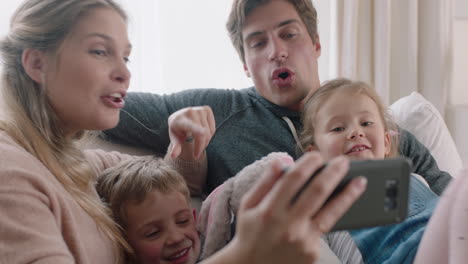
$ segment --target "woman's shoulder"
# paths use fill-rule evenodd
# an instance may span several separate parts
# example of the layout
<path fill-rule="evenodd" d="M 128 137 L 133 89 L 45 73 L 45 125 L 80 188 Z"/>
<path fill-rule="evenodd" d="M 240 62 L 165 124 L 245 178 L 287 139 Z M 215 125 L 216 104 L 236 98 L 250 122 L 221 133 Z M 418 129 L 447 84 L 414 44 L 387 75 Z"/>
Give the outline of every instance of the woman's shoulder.
<path fill-rule="evenodd" d="M 15 140 L 13 137 L 4 132 L 0 132 L 0 153 L 2 153 L 0 157 L 0 171 L 10 170 L 14 168 L 19 169 L 23 171 L 27 171 L 28 169 L 37 170 L 41 170 L 46 169 L 39 160 L 30 153 L 17 142 Z"/>
<path fill-rule="evenodd" d="M 39 195 L 42 197 L 48 196 L 52 193 L 57 191 L 58 182 L 48 169 L 35 157 L 17 143 L 10 135 L 0 132 L 0 161 L 0 194 L 5 195 L 18 195 L 22 194 Z"/>

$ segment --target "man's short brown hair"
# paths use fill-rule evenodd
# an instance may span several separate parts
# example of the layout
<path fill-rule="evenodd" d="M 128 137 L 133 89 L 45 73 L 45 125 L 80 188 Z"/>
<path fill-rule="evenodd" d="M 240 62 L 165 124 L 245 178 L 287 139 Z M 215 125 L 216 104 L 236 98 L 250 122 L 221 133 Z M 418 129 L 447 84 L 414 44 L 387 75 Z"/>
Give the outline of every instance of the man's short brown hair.
<path fill-rule="evenodd" d="M 260 6 L 270 2 L 273 0 L 234 0 L 226 26 L 231 40 L 243 63 L 245 63 L 245 54 L 243 42 L 242 30 L 244 26 L 246 18 L 250 15 L 253 10 Z M 318 39 L 317 28 L 317 12 L 311 0 L 283 0 L 292 4 L 301 19 L 305 25 L 314 44 L 315 44 Z"/>

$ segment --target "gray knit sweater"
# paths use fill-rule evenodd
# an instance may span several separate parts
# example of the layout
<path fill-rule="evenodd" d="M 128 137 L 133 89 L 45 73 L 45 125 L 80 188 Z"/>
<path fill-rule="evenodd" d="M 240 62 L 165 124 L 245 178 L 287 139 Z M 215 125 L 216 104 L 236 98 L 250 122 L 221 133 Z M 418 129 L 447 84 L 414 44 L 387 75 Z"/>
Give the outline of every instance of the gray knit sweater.
<path fill-rule="evenodd" d="M 296 142 L 291 131 L 283 117 L 288 117 L 298 132 L 302 127 L 299 113 L 276 105 L 261 97 L 252 86 L 243 90 L 221 89 L 192 89 L 168 95 L 161 95 L 146 93 L 129 93 L 125 99 L 126 105 L 120 116 L 120 123 L 116 128 L 104 132 L 110 139 L 135 146 L 149 148 L 158 153 L 164 155 L 169 144 L 168 127 L 167 121 L 170 114 L 184 107 L 206 105 L 210 106 L 214 112 L 216 124 L 216 132 L 207 148 L 208 168 L 207 183 L 204 190 L 209 193 L 216 187 L 248 165 L 272 152 L 285 152 L 297 159 Z M 410 158 L 413 162 L 415 173 L 423 175 L 435 193 L 440 194 L 452 177 L 447 173 L 439 170 L 435 161 L 427 149 L 412 135 L 406 131 L 401 131 L 400 146 L 400 152 Z"/>

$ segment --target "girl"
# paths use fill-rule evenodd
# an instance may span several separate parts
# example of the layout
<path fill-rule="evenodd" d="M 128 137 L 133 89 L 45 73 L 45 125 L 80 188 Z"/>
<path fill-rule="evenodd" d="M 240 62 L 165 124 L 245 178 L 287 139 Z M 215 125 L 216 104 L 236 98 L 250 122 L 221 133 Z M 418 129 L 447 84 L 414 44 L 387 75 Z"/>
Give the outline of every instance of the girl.
<path fill-rule="evenodd" d="M 311 96 L 307 102 L 303 114 L 303 122 L 304 126 L 300 139 L 302 148 L 310 151 L 315 150 L 320 152 L 326 160 L 339 156 L 346 156 L 353 160 L 372 159 L 382 159 L 398 155 L 396 138 L 391 133 L 397 128 L 391 121 L 390 116 L 374 89 L 362 82 L 355 82 L 345 79 L 336 79 L 325 84 Z M 431 191 L 422 177 L 414 175 L 411 180 L 408 218 L 400 224 L 351 231 L 350 233 L 359 248 L 365 263 L 413 263 L 416 252 L 427 223 L 438 201 L 438 196 Z"/>

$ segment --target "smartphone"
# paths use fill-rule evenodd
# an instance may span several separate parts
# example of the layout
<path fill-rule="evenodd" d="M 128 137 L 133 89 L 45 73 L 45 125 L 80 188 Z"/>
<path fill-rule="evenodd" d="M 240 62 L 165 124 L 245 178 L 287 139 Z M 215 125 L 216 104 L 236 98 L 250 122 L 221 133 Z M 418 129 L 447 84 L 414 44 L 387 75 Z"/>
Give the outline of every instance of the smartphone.
<path fill-rule="evenodd" d="M 334 192 L 330 195 L 329 200 L 341 191 L 351 179 L 360 176 L 366 177 L 368 182 L 366 190 L 361 196 L 335 225 L 331 231 L 356 229 L 398 223 L 402 221 L 407 217 L 410 175 L 411 163 L 408 159 L 400 157 L 391 159 L 379 160 L 367 160 L 351 161 L 349 171 L 343 180 L 337 187 Z M 294 197 L 292 203 L 296 200 L 314 176 L 321 172 L 326 165 L 314 173 Z"/>

